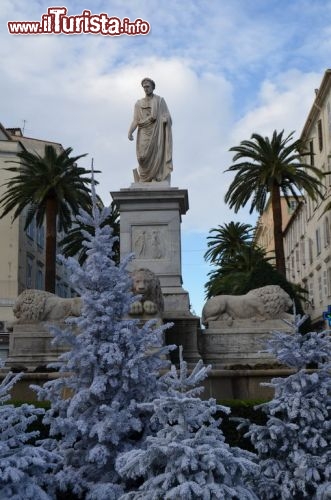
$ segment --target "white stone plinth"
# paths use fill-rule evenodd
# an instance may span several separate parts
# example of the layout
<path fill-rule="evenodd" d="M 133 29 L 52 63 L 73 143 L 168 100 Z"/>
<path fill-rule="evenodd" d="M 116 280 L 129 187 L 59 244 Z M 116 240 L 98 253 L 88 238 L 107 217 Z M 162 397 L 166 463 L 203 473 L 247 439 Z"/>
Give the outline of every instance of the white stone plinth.
<path fill-rule="evenodd" d="M 120 212 L 120 251 L 121 259 L 132 253 L 136 256 L 128 269 L 148 268 L 159 277 L 165 304 L 165 313 L 184 315 L 189 315 L 189 296 L 182 286 L 181 257 L 181 235 L 180 231 L 181 217 L 188 211 L 188 191 L 171 187 L 165 183 L 152 182 L 131 184 L 131 188 L 122 189 L 116 192 L 111 192 L 111 196 L 118 207 Z"/>
<path fill-rule="evenodd" d="M 203 359 L 206 364 L 212 364 L 213 368 L 222 369 L 232 368 L 236 366 L 245 366 L 252 367 L 260 365 L 272 365 L 277 364 L 277 360 L 266 350 L 266 342 L 271 336 L 271 331 L 276 330 L 289 331 L 289 326 L 284 322 L 280 320 L 267 320 L 260 322 L 248 322 L 244 320 L 235 320 L 231 326 L 228 326 L 225 321 L 220 321 L 210 322 L 208 328 L 199 332 L 198 341 L 199 351 Z"/>
<path fill-rule="evenodd" d="M 63 346 L 53 346 L 52 341 L 53 337 L 50 333 L 46 322 L 41 322 L 37 323 L 30 323 L 14 325 L 13 330 L 9 336 L 9 350 L 8 357 L 4 366 L 9 369 L 26 369 L 29 371 L 33 371 L 40 367 L 45 368 L 48 364 L 58 360 L 58 356 L 66 350 Z M 62 327 L 66 326 L 62 323 Z"/>

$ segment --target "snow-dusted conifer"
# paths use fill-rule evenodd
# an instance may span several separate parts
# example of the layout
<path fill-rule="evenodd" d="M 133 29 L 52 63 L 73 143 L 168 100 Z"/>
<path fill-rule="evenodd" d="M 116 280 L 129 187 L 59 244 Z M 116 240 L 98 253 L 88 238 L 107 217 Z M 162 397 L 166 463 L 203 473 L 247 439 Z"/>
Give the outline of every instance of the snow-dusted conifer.
<path fill-rule="evenodd" d="M 102 222 L 108 215 L 109 209 L 99 209 L 94 205 L 92 217 L 82 211 L 80 218 L 83 223 L 94 227 L 95 235 L 85 234 L 88 258 L 82 268 L 74 259 L 68 259 L 67 263 L 71 270 L 71 282 L 82 298 L 83 304 L 81 317 L 69 320 L 71 327 L 64 330 L 55 327 L 51 328 L 57 342 L 66 343 L 71 350 L 61 355 L 59 364 L 60 378 L 46 383 L 38 392 L 39 398 L 51 401 L 51 408 L 46 414 L 44 422 L 50 425 L 50 435 L 61 439 L 45 442 L 45 446 L 58 447 L 63 456 L 63 469 L 56 474 L 56 483 L 58 487 L 70 489 L 73 493 L 86 499 L 109 500 L 118 498 L 123 490 L 114 466 L 118 452 L 129 449 L 142 437 L 147 412 L 136 404 L 153 399 L 158 390 L 158 371 L 165 365 L 164 354 L 170 349 L 166 347 L 155 348 L 156 344 L 161 347 L 164 327 L 156 327 L 153 320 L 141 326 L 138 320 L 126 319 L 133 299 L 131 278 L 126 268 L 128 261 L 117 266 L 113 260 L 112 247 L 115 239 L 109 226 L 101 227 Z"/>
<path fill-rule="evenodd" d="M 252 461 L 253 455 L 243 450 L 231 447 L 225 443 L 223 434 L 219 427 L 221 419 L 215 418 L 217 410 L 229 413 L 229 408 L 218 405 L 213 398 L 203 402 L 198 395 L 204 389 L 197 386 L 206 376 L 210 367 L 204 367 L 201 360 L 190 374 L 182 356 L 182 350 L 180 350 L 180 367 L 178 372 L 174 366 L 162 379 L 168 390 L 149 404 L 142 405 L 153 408 L 152 421 L 161 427 L 156 435 L 147 437 L 145 448 L 132 450 L 119 456 L 116 465 L 117 469 L 124 477 L 143 482 L 139 488 L 123 495 L 120 500 L 130 500 L 227 499 L 258 499 L 246 483 L 248 475 L 256 473 L 257 467 Z"/>
<path fill-rule="evenodd" d="M 9 393 L 14 384 L 18 381 L 21 375 L 8 373 L 0 385 L 0 500 L 7 500 L 11 499 L 20 500 L 47 500 L 51 498 L 42 487 L 43 482 L 46 482 L 48 474 L 52 473 L 60 457 L 37 446 L 33 446 L 30 441 L 35 439 L 38 435 L 38 431 L 28 431 L 28 426 L 44 413 L 44 410 L 36 408 L 32 405 L 24 404 L 17 407 L 11 404 L 6 403 L 10 397 Z"/>
<path fill-rule="evenodd" d="M 299 334 L 299 327 L 305 318 L 301 319 L 297 316 L 293 325 L 293 333 L 273 332 L 273 337 L 269 345 L 271 352 L 283 363 L 297 371 L 286 378 L 273 378 L 269 386 L 274 388 L 274 397 L 272 401 L 259 406 L 268 417 L 266 425 L 262 426 L 252 424 L 246 436 L 250 438 L 257 451 L 261 468 L 258 484 L 259 496 L 263 499 L 298 500 L 330 498 L 326 495 L 331 493 L 331 345 L 330 332 Z M 312 363 L 317 368 L 307 369 Z"/>

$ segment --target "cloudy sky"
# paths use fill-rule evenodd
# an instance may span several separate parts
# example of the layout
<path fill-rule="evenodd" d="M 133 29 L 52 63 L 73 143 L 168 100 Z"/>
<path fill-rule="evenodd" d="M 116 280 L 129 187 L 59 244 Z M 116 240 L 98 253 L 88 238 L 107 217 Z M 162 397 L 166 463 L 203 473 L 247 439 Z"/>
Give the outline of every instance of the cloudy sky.
<path fill-rule="evenodd" d="M 142 77 L 149 76 L 156 81 L 156 93 L 165 98 L 173 118 L 174 166 L 172 186 L 188 190 L 190 208 L 182 223 L 182 255 L 184 288 L 189 291 L 193 310 L 200 315 L 204 299 L 204 287 L 209 269 L 203 258 L 209 230 L 232 220 L 255 224 L 256 216 L 249 216 L 246 208 L 235 214 L 225 206 L 223 199 L 232 177 L 223 171 L 231 164 L 232 157 L 229 148 L 250 137 L 253 132 L 269 135 L 275 129 L 300 134 L 314 98 L 314 89 L 319 86 L 325 70 L 330 67 L 331 41 L 331 0 L 69 0 L 64 4 L 70 16 L 78 16 L 86 8 L 93 14 L 105 13 L 110 17 L 140 19 L 149 22 L 150 32 L 144 36 L 109 36 L 81 34 L 10 35 L 7 28 L 7 21 L 39 21 L 49 8 L 58 5 L 40 0 L 0 0 L 0 45 L 1 67 L 0 90 L 0 122 L 6 127 L 23 127 L 26 136 L 55 141 L 74 148 L 74 154 L 89 153 L 81 163 L 88 168 L 93 157 L 96 169 L 101 169 L 99 193 L 107 205 L 111 200 L 108 192 L 131 186 L 132 169 L 136 167 L 135 145 L 126 138 L 132 116 L 134 101 L 144 96 L 140 84 Z"/>

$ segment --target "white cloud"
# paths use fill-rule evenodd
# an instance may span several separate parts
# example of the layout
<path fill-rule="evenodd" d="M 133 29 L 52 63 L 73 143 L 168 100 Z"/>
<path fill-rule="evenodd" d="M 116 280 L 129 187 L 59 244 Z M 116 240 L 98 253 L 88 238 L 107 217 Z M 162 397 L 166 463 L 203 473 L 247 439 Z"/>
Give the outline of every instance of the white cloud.
<path fill-rule="evenodd" d="M 272 80 L 265 80 L 261 82 L 260 88 L 256 103 L 237 123 L 232 132 L 232 140 L 234 144 L 239 143 L 241 140 L 249 138 L 253 132 L 265 135 L 271 135 L 274 130 L 284 130 L 289 133 L 295 129 L 296 135 L 299 136 L 303 127 L 304 123 L 314 99 L 314 90 L 319 84 L 321 80 L 321 74 L 311 72 L 307 73 L 297 70 L 293 70 L 283 73 L 279 73 L 277 77 Z"/>

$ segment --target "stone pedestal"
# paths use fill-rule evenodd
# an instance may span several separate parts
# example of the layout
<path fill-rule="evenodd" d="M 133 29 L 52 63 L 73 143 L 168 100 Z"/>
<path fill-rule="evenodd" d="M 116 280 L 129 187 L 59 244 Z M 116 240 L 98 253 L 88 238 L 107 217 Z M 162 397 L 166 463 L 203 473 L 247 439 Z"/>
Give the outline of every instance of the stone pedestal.
<path fill-rule="evenodd" d="M 271 366 L 277 364 L 277 360 L 266 350 L 266 342 L 271 336 L 271 331 L 278 330 L 286 331 L 289 327 L 281 320 L 267 320 L 260 322 L 252 322 L 245 320 L 234 320 L 232 325 L 228 326 L 225 321 L 210 321 L 207 329 L 199 331 L 198 338 L 198 343 L 199 351 L 205 363 L 212 365 L 213 369 L 225 369 L 264 366 Z"/>
<path fill-rule="evenodd" d="M 52 341 L 53 337 L 50 333 L 46 322 L 34 323 L 19 324 L 15 325 L 9 336 L 9 350 L 8 357 L 5 364 L 5 368 L 18 370 L 25 369 L 29 371 L 34 371 L 38 368 L 44 369 L 48 364 L 58 360 L 58 356 L 66 350 L 63 346 L 53 346 Z"/>
<path fill-rule="evenodd" d="M 182 345 L 185 360 L 194 363 L 200 358 L 197 347 L 197 333 L 200 319 L 190 313 L 189 293 L 182 287 L 181 256 L 181 221 L 189 207 L 187 190 L 183 190 L 169 186 L 168 182 L 152 182 L 150 183 L 133 183 L 131 187 L 110 193 L 120 212 L 120 251 L 121 259 L 132 253 L 136 256 L 130 265 L 129 269 L 147 268 L 154 272 L 159 278 L 164 299 L 164 309 L 163 318 L 164 322 L 171 322 L 175 325 L 166 332 L 166 344 Z"/>
<path fill-rule="evenodd" d="M 163 318 L 165 322 L 173 322 L 173 326 L 165 331 L 166 344 L 169 345 L 174 344 L 178 346 L 183 346 L 183 354 L 185 361 L 189 364 L 195 365 L 201 357 L 198 351 L 198 341 L 197 334 L 200 324 L 200 318 L 192 315 L 191 317 L 174 318 L 168 317 Z M 170 359 L 175 364 L 179 364 L 179 350 L 171 351 Z"/>
<path fill-rule="evenodd" d="M 132 184 L 130 188 L 110 193 L 120 212 L 120 251 L 121 259 L 125 258 L 128 254 L 133 253 L 136 257 L 129 267 L 131 269 L 148 268 L 159 277 L 165 303 L 165 312 L 172 314 L 189 315 L 189 296 L 182 286 L 181 261 L 181 242 L 180 231 L 181 217 L 188 211 L 188 191 L 170 187 L 165 183 L 152 182 Z"/>

